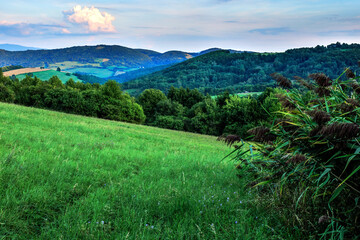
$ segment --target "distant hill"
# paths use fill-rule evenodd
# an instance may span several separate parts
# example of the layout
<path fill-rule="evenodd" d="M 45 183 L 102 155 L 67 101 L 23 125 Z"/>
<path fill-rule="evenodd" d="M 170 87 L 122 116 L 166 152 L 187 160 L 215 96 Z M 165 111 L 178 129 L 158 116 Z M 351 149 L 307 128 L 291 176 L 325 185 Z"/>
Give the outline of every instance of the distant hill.
<path fill-rule="evenodd" d="M 360 58 L 360 44 L 343 44 L 338 43 L 325 46 L 319 46 L 312 48 L 307 48 L 291 49 L 281 53 L 265 53 L 239 52 L 231 50 L 210 51 L 209 53 L 193 58 L 160 71 L 123 83 L 123 88 L 135 95 L 141 93 L 144 89 L 155 88 L 166 92 L 171 86 L 180 87 L 197 88 L 203 92 L 212 94 L 216 94 L 225 90 L 229 90 L 235 93 L 248 91 L 251 92 L 256 92 L 264 90 L 267 86 L 274 86 L 274 82 L 269 75 L 274 72 L 278 72 L 290 78 L 296 75 L 306 78 L 310 73 L 317 72 L 323 72 L 332 78 L 336 78 L 343 72 L 344 68 L 349 67 L 355 70 L 358 69 L 357 63 Z"/>
<path fill-rule="evenodd" d="M 19 51 L 36 50 L 40 50 L 39 48 L 29 47 L 19 45 L 11 44 L 0 44 L 0 49 L 2 49 L 8 51 Z"/>
<path fill-rule="evenodd" d="M 164 53 L 160 53 L 155 51 L 143 49 L 133 49 L 116 45 L 98 45 L 96 46 L 79 46 L 60 49 L 28 51 L 18 51 L 0 50 L 0 66 L 19 65 L 26 67 L 39 67 L 69 61 L 77 62 L 83 64 L 94 63 L 98 63 L 100 58 L 103 67 L 110 66 L 119 66 L 137 68 L 155 67 L 161 65 L 165 65 L 178 63 L 202 54 L 203 53 L 190 53 L 179 51 L 169 51 Z"/>
<path fill-rule="evenodd" d="M 167 67 L 217 49 L 210 49 L 197 53 L 191 53 L 180 51 L 170 51 L 163 53 L 146 49 L 134 49 L 116 45 L 98 45 L 96 46 L 79 46 L 60 49 L 46 50 L 14 51 L 0 50 L 0 67 L 12 66 L 19 65 L 30 68 L 37 67 L 43 67 L 55 70 L 59 67 L 63 71 L 76 74 L 89 75 L 95 76 L 96 78 L 91 78 L 91 82 L 95 81 L 98 77 L 103 82 L 109 79 L 113 79 L 119 82 L 124 82 L 157 71 L 161 70 Z"/>

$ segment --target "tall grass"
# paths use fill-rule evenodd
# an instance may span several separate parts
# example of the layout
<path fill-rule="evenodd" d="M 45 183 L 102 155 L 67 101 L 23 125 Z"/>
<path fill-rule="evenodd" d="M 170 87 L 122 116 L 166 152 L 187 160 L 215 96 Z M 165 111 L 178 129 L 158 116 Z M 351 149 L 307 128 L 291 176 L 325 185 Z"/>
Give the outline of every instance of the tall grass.
<path fill-rule="evenodd" d="M 334 81 L 322 73 L 310 74 L 308 80 L 297 77 L 297 81 L 308 89 L 308 91 L 288 90 L 277 96 L 283 107 L 282 111 L 272 113 L 274 120 L 270 125 L 260 126 L 249 131 L 253 136 L 253 143 L 258 154 L 253 154 L 251 159 L 244 157 L 245 153 L 254 150 L 250 149 L 238 148 L 235 158 L 258 175 L 251 186 L 260 188 L 273 194 L 273 203 L 277 203 L 273 207 L 288 212 L 289 220 L 294 227 L 306 233 L 316 239 L 360 239 L 360 207 L 359 203 L 360 195 L 360 166 L 359 161 L 360 145 L 359 141 L 360 131 L 359 123 L 360 109 L 360 85 L 356 82 L 359 78 L 348 69 L 343 73 L 348 76 L 348 81 L 341 81 L 341 76 Z M 292 85 L 292 81 L 279 74 L 272 75 L 281 87 L 289 89 Z M 240 140 L 233 136 L 224 140 L 231 144 Z"/>

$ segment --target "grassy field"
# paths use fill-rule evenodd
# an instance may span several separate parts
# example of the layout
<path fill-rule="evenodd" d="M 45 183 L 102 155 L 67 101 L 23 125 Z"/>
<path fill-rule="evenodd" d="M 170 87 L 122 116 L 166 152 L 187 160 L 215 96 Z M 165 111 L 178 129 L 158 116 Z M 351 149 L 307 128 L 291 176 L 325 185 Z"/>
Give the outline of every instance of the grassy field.
<path fill-rule="evenodd" d="M 260 207 L 254 192 L 245 187 L 247 179 L 239 179 L 236 175 L 233 162 L 220 160 L 231 150 L 211 136 L 200 135 L 85 117 L 1 103 L 0 105 L 0 239 L 207 239 L 279 239 L 282 223 L 275 217 L 269 214 L 270 209 Z"/>
<path fill-rule="evenodd" d="M 96 63 L 85 63 L 87 64 L 76 62 L 78 61 L 65 61 L 63 62 L 59 62 L 51 64 L 49 64 L 49 68 L 53 68 L 55 71 L 59 66 L 61 69 L 65 69 L 79 67 L 90 66 L 97 67 L 101 67 L 100 64 L 101 61 L 100 61 Z"/>
<path fill-rule="evenodd" d="M 13 75 L 17 75 L 31 73 L 46 71 L 50 70 L 48 69 L 42 69 L 39 67 L 35 68 L 22 68 L 14 70 L 4 72 L 4 76 L 5 76 L 9 77 Z"/>
<path fill-rule="evenodd" d="M 71 78 L 76 82 L 80 81 L 81 83 L 81 80 L 79 79 L 74 75 L 67 76 L 65 72 L 61 72 L 53 70 L 49 70 L 47 71 L 37 72 L 33 73 L 33 76 L 35 76 L 39 78 L 40 80 L 44 81 L 48 80 L 53 76 L 58 76 L 60 80 L 64 83 L 65 83 Z M 26 76 L 26 74 L 20 74 L 15 76 L 20 80 L 24 79 Z"/>
<path fill-rule="evenodd" d="M 93 75 L 97 77 L 103 78 L 107 78 L 113 76 L 114 72 L 109 70 L 110 69 L 102 68 L 98 68 L 84 67 L 81 67 L 77 68 L 73 68 L 65 70 L 68 72 L 75 73 L 88 74 Z"/>

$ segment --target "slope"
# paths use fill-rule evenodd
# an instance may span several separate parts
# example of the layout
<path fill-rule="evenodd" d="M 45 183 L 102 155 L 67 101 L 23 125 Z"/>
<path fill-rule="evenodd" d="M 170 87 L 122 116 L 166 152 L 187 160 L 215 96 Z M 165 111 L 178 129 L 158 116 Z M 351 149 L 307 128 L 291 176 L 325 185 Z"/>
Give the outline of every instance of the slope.
<path fill-rule="evenodd" d="M 252 193 L 244 188 L 245 180 L 238 180 L 233 171 L 233 163 L 220 161 L 223 156 L 230 151 L 227 147 L 216 141 L 214 137 L 192 134 L 60 113 L 0 103 L 0 191 L 1 197 L 0 238 L 35 239 L 109 239 L 120 238 L 157 239 L 174 238 L 178 239 L 203 238 L 235 239 L 240 236 L 246 238 L 267 239 L 274 234 L 270 229 L 278 225 L 279 219 L 269 217 L 267 210 L 256 207 Z"/>
<path fill-rule="evenodd" d="M 128 82 L 123 84 L 123 88 L 128 90 L 133 93 L 137 94 L 141 93 L 144 89 L 155 88 L 166 92 L 171 86 L 180 87 L 198 88 L 205 93 L 216 94 L 225 90 L 229 90 L 233 92 L 245 92 L 243 91 L 255 92 L 264 90 L 268 86 L 274 86 L 273 82 L 269 76 L 272 72 L 279 72 L 290 78 L 296 75 L 303 77 L 307 77 L 309 73 L 322 71 L 332 78 L 338 77 L 346 67 L 357 68 L 357 62 L 360 58 L 360 44 L 343 44 L 338 43 L 325 46 L 318 46 L 314 48 L 308 48 L 292 49 L 282 53 L 253 53 L 247 52 L 241 53 L 234 51 L 219 51 L 211 52 L 175 65 L 169 68 Z"/>

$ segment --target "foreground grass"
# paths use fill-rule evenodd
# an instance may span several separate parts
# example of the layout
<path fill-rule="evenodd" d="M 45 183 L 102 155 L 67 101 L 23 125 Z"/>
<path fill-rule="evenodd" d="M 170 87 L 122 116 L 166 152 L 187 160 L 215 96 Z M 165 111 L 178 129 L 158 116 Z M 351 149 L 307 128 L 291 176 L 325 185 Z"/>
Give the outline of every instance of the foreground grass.
<path fill-rule="evenodd" d="M 268 210 L 260 207 L 252 193 L 246 187 L 246 179 L 237 179 L 232 162 L 219 161 L 229 152 L 229 148 L 218 142 L 213 137 L 90 118 L 0 103 L 0 238 L 29 239 L 206 239 L 278 239 L 276 221 L 268 216 Z"/>

